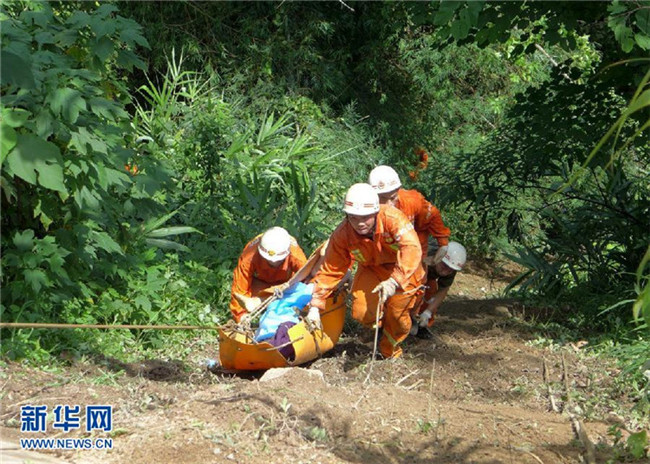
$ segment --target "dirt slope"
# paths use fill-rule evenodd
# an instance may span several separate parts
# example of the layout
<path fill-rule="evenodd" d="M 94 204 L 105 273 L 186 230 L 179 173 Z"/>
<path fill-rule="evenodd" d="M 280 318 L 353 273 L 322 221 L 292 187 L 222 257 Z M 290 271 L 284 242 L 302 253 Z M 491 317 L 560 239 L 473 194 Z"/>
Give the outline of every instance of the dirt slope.
<path fill-rule="evenodd" d="M 460 275 L 436 322 L 434 340 L 408 339 L 403 360 L 374 362 L 367 383 L 372 343 L 351 324 L 333 352 L 305 367 L 290 369 L 275 379 L 209 374 L 195 360 L 217 356 L 214 348 L 194 351 L 186 360 L 150 361 L 127 365 L 110 359 L 100 363 L 75 362 L 65 374 L 31 370 L 12 363 L 3 369 L 2 439 L 17 442 L 21 437 L 19 417 L 21 404 L 102 404 L 113 404 L 114 446 L 111 450 L 49 452 L 67 462 L 110 463 L 340 463 L 581 463 L 585 447 L 576 439 L 567 414 L 551 412 L 542 370 L 545 358 L 557 406 L 562 407 L 565 385 L 560 381 L 564 357 L 572 401 L 580 406 L 584 425 L 596 448 L 598 463 L 613 457 L 607 423 L 593 418 L 608 417 L 607 408 L 592 397 L 595 385 L 604 389 L 616 371 L 569 346 L 553 350 L 536 346 L 531 332 L 518 319 L 526 310 L 507 300 L 490 298 L 506 285 L 501 281 L 491 281 L 471 271 Z M 79 437 L 83 434 L 72 430 L 67 434 L 50 432 L 46 437 Z M 610 413 L 609 421 L 621 420 Z"/>

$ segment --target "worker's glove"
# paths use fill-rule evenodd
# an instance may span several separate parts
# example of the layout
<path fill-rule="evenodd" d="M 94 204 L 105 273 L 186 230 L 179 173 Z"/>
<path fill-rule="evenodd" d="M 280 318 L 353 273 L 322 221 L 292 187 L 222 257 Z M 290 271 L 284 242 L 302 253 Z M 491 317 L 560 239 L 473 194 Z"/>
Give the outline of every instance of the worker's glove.
<path fill-rule="evenodd" d="M 399 286 L 398 282 L 392 277 L 388 279 L 381 282 L 373 289 L 372 293 L 379 293 L 379 296 L 382 301 L 385 301 L 394 295 Z"/>
<path fill-rule="evenodd" d="M 262 302 L 262 300 L 258 297 L 249 297 L 251 298 L 246 298 L 244 301 L 244 306 L 246 310 L 250 312 L 254 311 L 257 307 L 259 307 Z"/>
<path fill-rule="evenodd" d="M 248 311 L 250 312 L 257 308 L 261 303 L 261 299 L 257 297 L 250 297 L 237 293 L 232 294 L 238 303 L 242 306 Z"/>
<path fill-rule="evenodd" d="M 273 292 L 273 296 L 277 299 L 282 299 L 285 291 L 286 291 L 290 288 L 290 284 L 288 282 L 272 287 Z"/>
<path fill-rule="evenodd" d="M 419 319 L 419 326 L 422 327 L 427 327 L 430 320 L 432 316 L 432 312 L 429 310 L 425 310 L 420 314 Z"/>
<path fill-rule="evenodd" d="M 409 334 L 413 336 L 417 335 L 418 331 L 418 327 L 417 322 L 416 320 L 412 319 L 412 324 L 410 329 Z"/>
<path fill-rule="evenodd" d="M 321 329 L 322 327 L 319 308 L 312 306 L 310 306 L 306 318 L 309 324 L 314 328 Z"/>

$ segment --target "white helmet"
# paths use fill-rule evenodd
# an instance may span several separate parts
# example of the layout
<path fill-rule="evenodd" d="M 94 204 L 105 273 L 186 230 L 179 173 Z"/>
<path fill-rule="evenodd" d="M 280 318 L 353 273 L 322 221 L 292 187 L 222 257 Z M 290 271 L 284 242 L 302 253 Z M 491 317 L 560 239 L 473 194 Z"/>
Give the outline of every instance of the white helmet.
<path fill-rule="evenodd" d="M 258 245 L 259 252 L 262 257 L 271 262 L 276 262 L 284 260 L 289 254 L 291 243 L 291 238 L 288 232 L 284 229 L 280 227 L 272 227 L 263 234 Z"/>
<path fill-rule="evenodd" d="M 379 199 L 377 194 L 373 188 L 368 184 L 362 183 L 358 183 L 351 186 L 348 190 L 345 199 L 343 210 L 345 213 L 362 216 L 379 212 Z"/>
<path fill-rule="evenodd" d="M 368 182 L 375 190 L 379 194 L 390 192 L 397 189 L 402 185 L 398 174 L 391 166 L 381 165 L 374 168 L 370 173 Z"/>
<path fill-rule="evenodd" d="M 453 270 L 460 271 L 465 264 L 466 260 L 466 250 L 464 246 L 457 242 L 452 241 L 448 244 L 446 253 L 442 259 L 442 263 L 443 262 Z"/>

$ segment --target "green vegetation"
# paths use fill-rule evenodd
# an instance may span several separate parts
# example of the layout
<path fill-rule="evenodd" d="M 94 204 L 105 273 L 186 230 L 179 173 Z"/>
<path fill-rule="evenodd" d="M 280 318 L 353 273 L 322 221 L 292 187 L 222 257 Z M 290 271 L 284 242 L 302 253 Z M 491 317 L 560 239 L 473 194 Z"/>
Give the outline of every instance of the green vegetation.
<path fill-rule="evenodd" d="M 587 334 L 607 353 L 616 351 L 631 382 L 647 395 L 650 260 L 650 95 L 647 53 L 650 48 L 650 4 L 646 2 L 458 2 L 354 3 L 351 8 L 331 3 L 127 2 L 100 3 L 15 1 L 2 4 L 2 177 L 2 321 L 32 322 L 179 324 L 213 324 L 226 321 L 231 271 L 245 242 L 271 225 L 284 225 L 309 253 L 340 221 L 339 205 L 344 191 L 378 163 L 394 164 L 408 185 L 419 189 L 440 208 L 456 239 L 468 245 L 474 257 L 490 260 L 507 256 L 526 269 L 512 287 L 520 296 L 557 309 L 553 321 L 577 336 Z M 40 360 L 60 351 L 122 355 L 183 341 L 187 334 L 162 332 L 2 330 L 4 356 Z M 417 156 L 426 150 L 428 163 Z"/>

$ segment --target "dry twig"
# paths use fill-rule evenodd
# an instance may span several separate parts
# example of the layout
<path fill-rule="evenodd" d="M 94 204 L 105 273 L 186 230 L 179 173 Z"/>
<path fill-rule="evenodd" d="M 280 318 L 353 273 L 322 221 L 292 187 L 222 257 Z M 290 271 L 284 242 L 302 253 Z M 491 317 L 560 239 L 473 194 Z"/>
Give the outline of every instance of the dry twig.
<path fill-rule="evenodd" d="M 424 382 L 424 380 L 422 379 L 418 379 L 414 384 L 407 387 L 406 386 L 406 390 L 412 390 L 414 389 Z"/>
<path fill-rule="evenodd" d="M 414 371 L 401 378 L 395 385 L 397 387 L 407 379 L 413 375 L 417 374 L 420 370 L 418 369 Z"/>
<path fill-rule="evenodd" d="M 556 402 L 552 392 L 549 380 L 547 363 L 545 359 L 543 359 L 543 379 L 546 385 L 549 399 L 551 406 L 552 411 L 557 412 L 561 412 Z"/>
<path fill-rule="evenodd" d="M 580 419 L 568 408 L 571 404 L 570 390 L 570 386 L 568 378 L 567 365 L 563 352 L 561 356 L 563 373 L 563 381 L 565 390 L 566 400 L 565 410 L 568 414 L 572 424 L 575 434 L 585 448 L 586 452 L 584 457 L 586 464 L 596 464 L 595 447 L 593 443 L 589 438 L 584 425 Z"/>
<path fill-rule="evenodd" d="M 561 355 L 563 374 L 563 380 L 564 384 L 565 392 L 567 396 L 567 404 L 569 400 L 568 401 L 569 396 L 570 386 L 568 378 L 567 367 L 564 354 L 563 352 Z"/>
<path fill-rule="evenodd" d="M 595 447 L 589 438 L 583 423 L 574 413 L 568 412 L 575 432 L 578 438 L 586 449 L 586 453 L 584 457 L 587 464 L 596 464 L 595 451 Z"/>
<path fill-rule="evenodd" d="M 529 451 L 526 451 L 528 454 L 532 456 L 535 460 L 541 464 L 544 464 L 544 462 L 536 455 Z"/>

